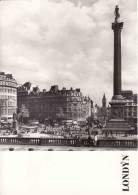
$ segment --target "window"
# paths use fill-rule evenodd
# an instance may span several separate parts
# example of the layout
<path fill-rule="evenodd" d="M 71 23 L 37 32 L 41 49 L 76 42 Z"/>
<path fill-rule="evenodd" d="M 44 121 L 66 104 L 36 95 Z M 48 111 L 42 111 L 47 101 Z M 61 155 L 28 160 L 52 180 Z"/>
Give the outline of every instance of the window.
<path fill-rule="evenodd" d="M 131 116 L 131 112 L 128 112 L 128 116 Z"/>

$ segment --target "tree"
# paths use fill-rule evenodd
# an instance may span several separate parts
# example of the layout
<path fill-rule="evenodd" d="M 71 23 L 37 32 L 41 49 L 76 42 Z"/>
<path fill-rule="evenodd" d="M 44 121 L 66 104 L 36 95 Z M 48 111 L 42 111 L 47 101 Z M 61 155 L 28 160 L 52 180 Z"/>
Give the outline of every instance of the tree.
<path fill-rule="evenodd" d="M 110 112 L 109 108 L 97 107 L 97 114 L 96 112 L 97 118 L 100 120 L 98 121 L 103 123 L 108 120 L 109 116 L 109 110 Z"/>
<path fill-rule="evenodd" d="M 1 120 L 2 110 L 2 101 L 0 99 L 0 118 Z"/>
<path fill-rule="evenodd" d="M 24 121 L 24 119 L 29 117 L 29 112 L 25 105 L 23 104 L 22 103 L 20 110 L 18 114 L 18 118 L 21 122 L 22 125 Z"/>
<path fill-rule="evenodd" d="M 57 120 L 60 125 L 62 119 L 65 119 L 65 115 L 62 108 L 59 108 L 59 113 L 56 114 Z"/>
<path fill-rule="evenodd" d="M 3 110 L 2 109 L 4 105 L 6 100 L 4 99 L 0 99 L 0 120 L 3 113 Z"/>

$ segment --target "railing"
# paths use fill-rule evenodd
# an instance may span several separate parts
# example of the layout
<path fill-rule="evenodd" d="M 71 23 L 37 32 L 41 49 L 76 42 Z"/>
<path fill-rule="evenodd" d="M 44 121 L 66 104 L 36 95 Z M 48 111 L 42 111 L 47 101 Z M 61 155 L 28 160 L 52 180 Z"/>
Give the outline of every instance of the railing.
<path fill-rule="evenodd" d="M 86 139 L 87 140 L 71 139 L 64 139 L 48 138 L 18 138 L 0 137 L 0 144 L 22 145 L 38 145 L 55 146 L 72 146 L 76 147 L 81 146 L 93 146 L 93 142 Z"/>
<path fill-rule="evenodd" d="M 8 145 L 31 145 L 48 146 L 65 146 L 82 147 L 93 147 L 94 145 L 94 140 L 90 139 L 80 139 L 82 140 L 70 138 L 63 139 L 51 138 L 26 138 L 4 137 L 0 137 L 0 144 L 3 145 L 3 144 Z M 124 148 L 137 148 L 137 140 L 98 140 L 97 143 L 97 147 L 113 147 Z"/>
<path fill-rule="evenodd" d="M 98 146 L 101 147 L 112 147 L 115 148 L 113 147 L 124 148 L 137 148 L 138 145 L 137 140 L 99 140 L 98 142 Z"/>

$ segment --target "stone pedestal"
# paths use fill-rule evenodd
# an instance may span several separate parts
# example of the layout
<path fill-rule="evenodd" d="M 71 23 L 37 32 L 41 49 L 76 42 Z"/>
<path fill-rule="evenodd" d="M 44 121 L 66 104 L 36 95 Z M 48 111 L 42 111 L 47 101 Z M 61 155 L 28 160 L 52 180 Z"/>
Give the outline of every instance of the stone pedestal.
<path fill-rule="evenodd" d="M 120 95 L 114 95 L 110 103 L 109 101 L 110 106 L 111 104 L 111 118 L 113 119 L 124 118 L 124 106 L 126 103 L 122 96 Z"/>
<path fill-rule="evenodd" d="M 135 130 L 125 121 L 124 116 L 124 106 L 126 103 L 122 96 L 120 95 L 114 95 L 110 103 L 111 107 L 111 114 L 110 119 L 107 123 L 105 127 L 104 126 L 103 131 L 109 132 L 122 133 L 129 133 L 133 130 Z"/>

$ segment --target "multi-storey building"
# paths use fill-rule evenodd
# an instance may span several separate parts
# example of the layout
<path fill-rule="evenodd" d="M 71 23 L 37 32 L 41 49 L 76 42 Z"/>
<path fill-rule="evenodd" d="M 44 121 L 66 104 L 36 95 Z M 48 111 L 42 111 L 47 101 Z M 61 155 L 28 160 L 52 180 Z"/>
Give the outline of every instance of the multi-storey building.
<path fill-rule="evenodd" d="M 137 124 L 137 120 L 138 122 L 137 117 L 138 117 L 137 114 L 137 94 L 132 94 L 134 93 L 130 90 L 123 90 L 122 92 L 121 90 L 121 95 L 123 96 L 126 101 L 126 103 L 124 107 L 124 116 L 125 120 L 131 124 L 132 126 Z"/>
<path fill-rule="evenodd" d="M 4 72 L 0 72 L 0 115 L 1 121 L 7 121 L 7 120 L 11 121 L 13 117 L 13 113 L 16 113 L 17 109 L 17 83 L 15 79 L 13 78 L 12 74 L 5 74 Z"/>
<path fill-rule="evenodd" d="M 80 91 L 80 89 L 77 89 L 73 90 L 72 88 L 68 91 L 65 87 L 61 90 L 59 90 L 57 84 L 56 86 L 52 86 L 50 90 L 46 92 L 45 88 L 42 93 L 38 87 L 31 87 L 31 83 L 28 82 L 18 88 L 17 98 L 18 100 L 18 111 L 20 112 L 23 103 L 28 110 L 29 112 L 29 119 L 36 119 L 42 122 L 49 119 L 55 120 L 59 120 L 60 119 L 66 123 L 69 122 L 77 121 L 86 119 L 89 116 L 91 116 L 91 112 L 92 102 L 89 97 L 84 97 Z"/>

